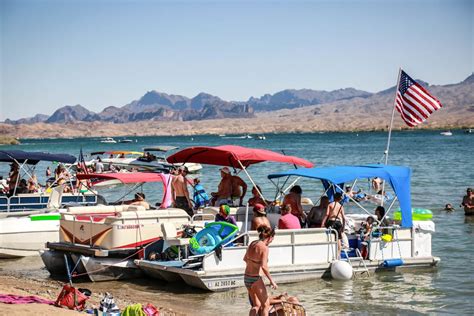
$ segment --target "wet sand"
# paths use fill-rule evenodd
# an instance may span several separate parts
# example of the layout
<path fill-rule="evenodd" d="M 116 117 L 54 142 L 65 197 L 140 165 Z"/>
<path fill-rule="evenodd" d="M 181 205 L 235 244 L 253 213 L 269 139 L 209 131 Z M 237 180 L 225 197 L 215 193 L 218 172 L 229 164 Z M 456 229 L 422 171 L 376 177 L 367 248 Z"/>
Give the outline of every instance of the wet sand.
<path fill-rule="evenodd" d="M 0 294 L 7 294 L 24 295 L 26 296 L 33 295 L 50 300 L 55 301 L 61 291 L 64 281 L 54 280 L 48 277 L 49 274 L 41 267 L 41 260 L 38 256 L 16 260 L 2 260 L 0 263 Z M 98 308 L 105 292 L 111 292 L 118 307 L 122 310 L 127 306 L 131 304 L 140 303 L 144 305 L 151 303 L 160 310 L 160 315 L 188 315 L 193 314 L 193 309 L 189 306 L 179 305 L 172 301 L 164 299 L 155 293 L 142 291 L 141 289 L 133 289 L 133 285 L 125 282 L 105 282 L 101 283 L 81 282 L 74 282 L 75 288 L 87 288 L 93 292 L 87 304 L 87 308 Z M 23 304 L 13 305 L 0 303 L 0 315 L 77 315 L 77 312 L 48 305 L 42 304 Z M 139 282 L 146 282 L 146 280 L 139 280 Z"/>

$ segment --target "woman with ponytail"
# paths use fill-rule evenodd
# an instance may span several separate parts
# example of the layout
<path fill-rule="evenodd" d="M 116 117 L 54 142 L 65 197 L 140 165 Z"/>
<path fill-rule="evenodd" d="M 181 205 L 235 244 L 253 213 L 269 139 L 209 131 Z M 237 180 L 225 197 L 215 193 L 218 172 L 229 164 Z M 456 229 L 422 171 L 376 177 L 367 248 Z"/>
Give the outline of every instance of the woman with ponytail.
<path fill-rule="evenodd" d="M 268 315 L 270 306 L 269 299 L 265 285 L 261 276 L 261 270 L 268 279 L 272 288 L 276 290 L 277 286 L 270 274 L 268 267 L 268 246 L 273 240 L 275 232 L 274 229 L 264 226 L 262 226 L 257 229 L 259 233 L 259 240 L 254 241 L 250 244 L 244 257 L 244 261 L 246 262 L 246 268 L 244 278 L 244 282 L 247 289 L 252 306 L 249 315 Z"/>

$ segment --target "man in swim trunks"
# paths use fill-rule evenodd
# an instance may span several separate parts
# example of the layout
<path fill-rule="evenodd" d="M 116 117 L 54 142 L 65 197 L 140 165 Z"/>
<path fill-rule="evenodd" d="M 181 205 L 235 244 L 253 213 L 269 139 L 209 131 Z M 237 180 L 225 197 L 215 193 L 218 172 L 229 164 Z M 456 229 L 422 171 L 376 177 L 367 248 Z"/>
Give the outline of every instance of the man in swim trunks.
<path fill-rule="evenodd" d="M 188 172 L 187 168 L 183 167 L 178 170 L 178 175 L 174 176 L 171 184 L 172 191 L 172 195 L 174 202 L 175 208 L 180 208 L 186 211 L 191 218 L 194 214 L 192 208 L 192 204 L 189 195 L 186 176 Z"/>
<path fill-rule="evenodd" d="M 246 194 L 247 190 L 247 185 L 239 176 L 235 175 L 234 174 L 231 178 L 232 189 L 231 194 L 231 198 L 234 203 L 234 205 L 243 206 L 243 200 Z"/>
<path fill-rule="evenodd" d="M 474 193 L 472 188 L 468 188 L 466 192 L 466 194 L 463 198 L 462 203 L 461 205 L 464 207 L 465 215 L 474 215 Z"/>
<path fill-rule="evenodd" d="M 326 215 L 322 222 L 322 227 L 331 228 L 337 231 L 338 239 L 338 254 L 340 253 L 341 247 L 341 240 L 344 229 L 345 221 L 346 221 L 345 217 L 344 208 L 341 203 L 342 197 L 342 193 L 338 192 L 334 194 L 334 202 L 330 203 L 327 208 Z"/>
<path fill-rule="evenodd" d="M 299 219 L 300 223 L 300 227 L 305 227 L 306 221 L 306 216 L 304 212 L 303 213 L 303 208 L 301 203 L 302 191 L 301 187 L 298 185 L 296 185 L 291 188 L 289 193 L 284 197 L 282 205 L 290 205 L 291 209 L 291 213 Z"/>

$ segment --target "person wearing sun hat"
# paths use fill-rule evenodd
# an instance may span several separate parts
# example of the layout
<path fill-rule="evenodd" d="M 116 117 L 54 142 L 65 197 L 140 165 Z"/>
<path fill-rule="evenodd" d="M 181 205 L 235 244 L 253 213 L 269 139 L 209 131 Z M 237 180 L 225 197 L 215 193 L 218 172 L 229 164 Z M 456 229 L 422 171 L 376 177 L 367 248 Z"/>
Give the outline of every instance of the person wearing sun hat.
<path fill-rule="evenodd" d="M 235 218 L 231 215 L 230 214 L 230 209 L 229 205 L 225 204 L 221 204 L 219 208 L 219 212 L 220 213 L 216 214 L 215 219 L 216 222 L 227 222 L 234 225 L 237 225 Z"/>
<path fill-rule="evenodd" d="M 221 179 L 220 183 L 219 183 L 217 192 L 211 192 L 212 197 L 211 204 L 217 206 L 218 206 L 224 203 L 229 204 L 231 203 L 232 187 L 232 176 L 229 167 L 224 167 L 220 169 Z"/>
<path fill-rule="evenodd" d="M 263 204 L 257 203 L 253 208 L 253 218 L 251 224 L 251 230 L 257 230 L 259 227 L 264 226 L 271 228 L 271 224 L 266 216 L 265 206 Z"/>

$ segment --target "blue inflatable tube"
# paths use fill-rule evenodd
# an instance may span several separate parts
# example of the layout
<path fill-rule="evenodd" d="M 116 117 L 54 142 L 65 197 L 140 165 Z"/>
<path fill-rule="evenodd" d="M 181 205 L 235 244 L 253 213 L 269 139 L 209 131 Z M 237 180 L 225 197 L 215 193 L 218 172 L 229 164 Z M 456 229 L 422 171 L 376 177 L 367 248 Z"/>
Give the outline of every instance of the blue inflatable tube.
<path fill-rule="evenodd" d="M 402 259 L 386 259 L 388 260 L 384 260 L 383 265 L 385 267 L 393 267 L 402 266 L 404 263 Z"/>

